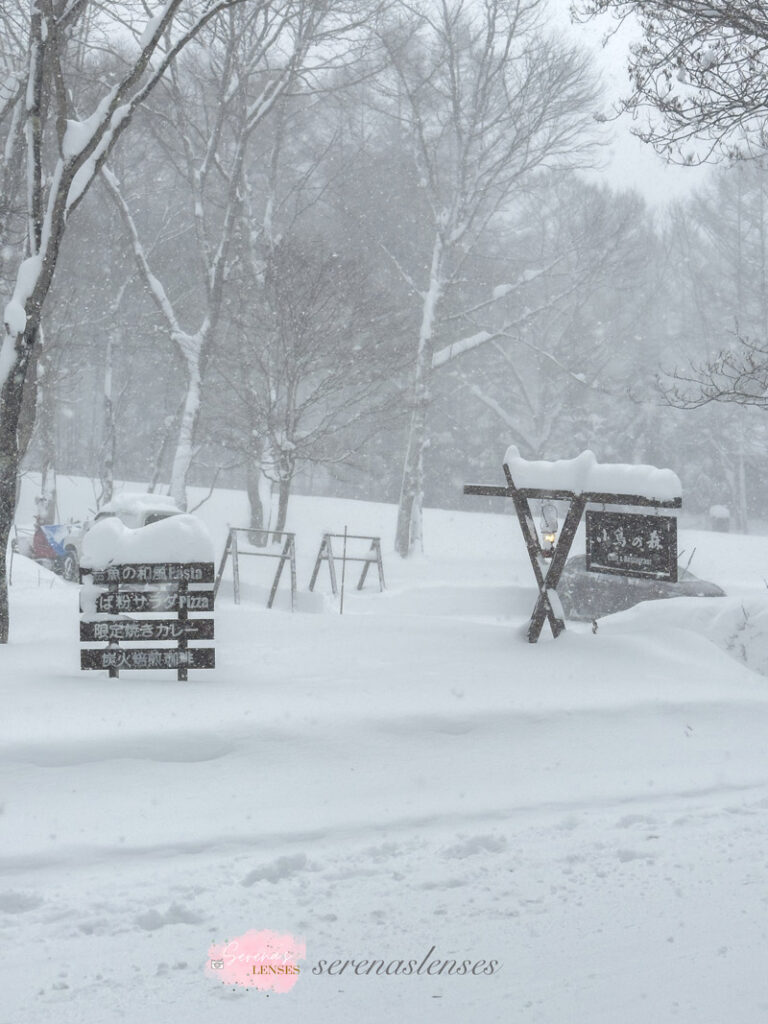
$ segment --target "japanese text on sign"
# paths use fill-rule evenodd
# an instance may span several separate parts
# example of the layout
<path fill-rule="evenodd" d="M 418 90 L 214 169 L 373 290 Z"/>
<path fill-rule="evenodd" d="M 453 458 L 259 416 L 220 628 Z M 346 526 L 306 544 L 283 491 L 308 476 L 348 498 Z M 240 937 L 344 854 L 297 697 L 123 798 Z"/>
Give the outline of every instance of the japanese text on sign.
<path fill-rule="evenodd" d="M 592 511 L 586 511 L 587 570 L 595 572 L 677 582 L 677 521 L 675 517 Z"/>
<path fill-rule="evenodd" d="M 181 582 L 196 583 L 208 583 L 214 581 L 214 568 L 212 563 L 146 563 L 134 564 L 113 565 L 102 569 L 84 570 L 86 574 L 91 574 L 93 584 L 99 585 L 120 583 L 131 584 L 175 583 Z"/>

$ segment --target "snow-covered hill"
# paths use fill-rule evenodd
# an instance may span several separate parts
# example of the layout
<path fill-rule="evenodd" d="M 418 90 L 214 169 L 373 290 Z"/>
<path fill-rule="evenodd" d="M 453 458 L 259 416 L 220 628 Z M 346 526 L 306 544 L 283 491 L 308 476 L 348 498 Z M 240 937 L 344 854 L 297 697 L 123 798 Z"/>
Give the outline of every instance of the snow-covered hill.
<path fill-rule="evenodd" d="M 323 530 L 382 535 L 388 591 L 347 595 L 343 617 L 321 574 L 322 597 L 302 599 L 297 613 L 262 608 L 270 570 L 261 559 L 243 560 L 244 602 L 236 607 L 226 581 L 217 606 L 217 670 L 192 674 L 187 684 L 153 673 L 124 673 L 118 681 L 79 670 L 77 589 L 18 557 L 14 563 L 12 643 L 0 652 L 4 709 L 0 726 L 0 935 L 3 944 L 1 1024 L 177 1024 L 242 1024 L 254 1022 L 471 1022 L 764 1024 L 768 993 L 763 967 L 768 809 L 768 680 L 742 664 L 765 668 L 763 630 L 768 539 L 682 531 L 679 546 L 698 549 L 692 569 L 725 587 L 728 598 L 656 603 L 603 620 L 597 634 L 580 624 L 531 648 L 521 634 L 536 597 L 519 530 L 512 516 L 427 511 L 425 556 L 403 563 L 390 554 L 395 509 L 366 503 L 296 497 L 288 526 L 297 532 L 300 588 L 305 589 Z M 253 928 L 303 936 L 308 952 L 300 979 L 286 995 L 229 987 L 204 974 L 208 948 Z M 319 960 L 422 959 L 434 946 L 436 957 L 502 962 L 494 976 L 312 974 Z M 221 551 L 228 525 L 246 525 L 244 495 L 222 491 L 199 509 Z M 81 515 L 89 494 L 75 480 L 60 496 L 62 516 Z"/>

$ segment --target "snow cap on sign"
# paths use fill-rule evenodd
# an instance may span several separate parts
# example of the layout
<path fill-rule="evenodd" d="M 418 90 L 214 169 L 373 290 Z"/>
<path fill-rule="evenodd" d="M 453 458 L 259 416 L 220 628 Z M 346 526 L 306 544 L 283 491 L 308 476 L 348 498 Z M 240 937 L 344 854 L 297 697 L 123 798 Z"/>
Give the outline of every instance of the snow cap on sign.
<path fill-rule="evenodd" d="M 516 487 L 525 489 L 562 490 L 580 494 L 585 492 L 627 494 L 642 496 L 651 500 L 667 501 L 682 497 L 682 485 L 675 471 L 645 465 L 617 464 L 600 464 L 592 451 L 586 450 L 571 460 L 541 461 L 530 461 L 521 457 L 516 446 L 512 445 L 507 450 L 504 461 Z"/>
<path fill-rule="evenodd" d="M 81 563 L 85 568 L 104 568 L 111 564 L 199 562 L 213 562 L 213 543 L 205 525 L 193 515 L 181 514 L 132 530 L 116 517 L 108 517 L 96 523 L 84 537 Z"/>

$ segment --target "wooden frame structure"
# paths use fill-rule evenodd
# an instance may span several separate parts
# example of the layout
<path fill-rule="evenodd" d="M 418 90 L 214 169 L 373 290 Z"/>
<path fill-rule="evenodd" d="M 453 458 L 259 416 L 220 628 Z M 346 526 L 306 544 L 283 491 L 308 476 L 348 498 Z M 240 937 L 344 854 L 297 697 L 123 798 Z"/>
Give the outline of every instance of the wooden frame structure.
<path fill-rule="evenodd" d="M 297 583 L 295 545 L 295 534 L 262 529 L 240 528 L 230 528 L 224 551 L 218 569 L 214 586 L 214 596 L 218 592 L 227 560 L 231 555 L 233 571 L 234 604 L 240 604 L 240 584 L 239 561 L 240 556 L 268 557 L 279 559 L 267 604 L 268 609 L 272 608 L 285 563 L 290 563 L 290 581 L 291 611 L 295 609 L 295 599 Z M 237 539 L 238 533 L 253 534 L 284 539 L 282 549 L 278 551 L 271 551 L 266 548 L 254 550 L 240 550 Z"/>
<path fill-rule="evenodd" d="M 342 559 L 342 572 L 346 562 L 360 562 L 364 564 L 356 589 L 359 591 L 363 589 L 369 568 L 374 563 L 377 567 L 380 593 L 385 589 L 380 537 L 376 537 L 360 535 L 324 533 L 309 585 L 309 590 L 313 592 L 323 560 L 328 562 L 333 596 L 338 596 L 338 588 L 335 564 L 336 559 Z M 332 543 L 334 539 L 345 541 L 370 541 L 370 547 L 367 553 L 361 556 L 352 556 L 346 553 L 346 548 L 341 555 L 334 553 Z"/>
<path fill-rule="evenodd" d="M 517 488 L 507 463 L 503 466 L 508 486 L 465 485 L 463 494 L 511 498 L 520 524 L 539 592 L 527 631 L 527 638 L 530 643 L 537 643 L 545 621 L 549 622 L 552 633 L 555 638 L 565 630 L 565 623 L 557 593 L 557 587 L 579 525 L 587 504 L 676 509 L 681 507 L 683 501 L 679 497 L 667 500 L 652 499 L 642 495 L 585 491 L 580 493 L 563 489 Z M 569 502 L 569 509 L 548 566 L 543 556 L 529 502 L 530 498 Z"/>

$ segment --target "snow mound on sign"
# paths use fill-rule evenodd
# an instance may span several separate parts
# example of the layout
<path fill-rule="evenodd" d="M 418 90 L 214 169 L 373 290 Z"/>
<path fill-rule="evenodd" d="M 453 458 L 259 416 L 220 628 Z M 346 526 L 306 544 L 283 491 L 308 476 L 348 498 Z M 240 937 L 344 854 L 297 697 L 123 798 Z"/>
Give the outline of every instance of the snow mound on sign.
<path fill-rule="evenodd" d="M 504 461 L 517 488 L 531 488 L 547 490 L 564 490 L 579 494 L 585 492 L 632 494 L 642 496 L 652 500 L 666 501 L 681 497 L 682 485 L 677 475 L 671 469 L 659 469 L 654 466 L 622 464 L 600 464 L 592 451 L 586 450 L 572 460 L 540 461 L 530 461 L 521 457 L 515 445 L 508 447 Z"/>
<path fill-rule="evenodd" d="M 183 514 L 164 519 L 137 529 L 128 528 L 118 518 L 110 517 L 96 523 L 84 538 L 81 563 L 84 567 L 101 568 L 113 564 L 187 562 L 210 562 L 214 561 L 213 544 L 209 532 L 202 522 L 192 515 Z"/>

